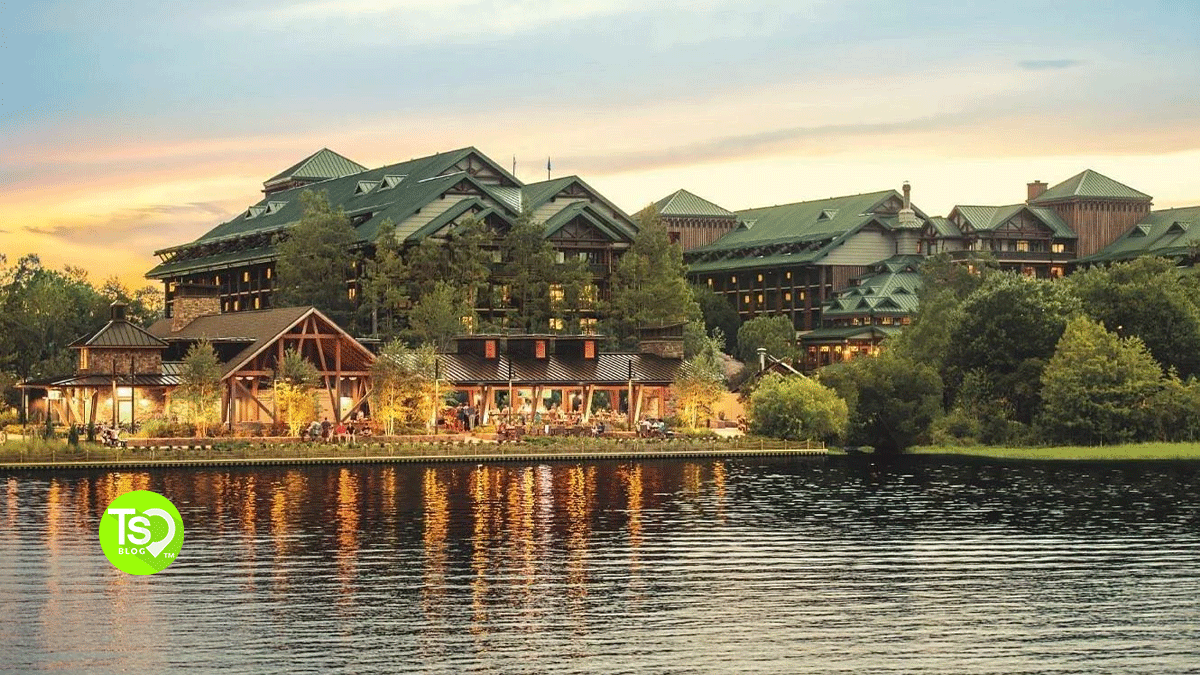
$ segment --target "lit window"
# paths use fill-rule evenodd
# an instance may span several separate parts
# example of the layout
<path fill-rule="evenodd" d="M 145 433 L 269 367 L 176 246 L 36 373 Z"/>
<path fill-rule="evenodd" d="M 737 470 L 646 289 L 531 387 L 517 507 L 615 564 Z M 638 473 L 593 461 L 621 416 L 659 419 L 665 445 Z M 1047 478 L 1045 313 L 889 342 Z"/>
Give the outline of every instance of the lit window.
<path fill-rule="evenodd" d="M 901 318 L 901 324 L 904 325 L 910 325 L 911 321 L 911 317 L 906 316 Z"/>
<path fill-rule="evenodd" d="M 1051 266 L 1049 271 L 1050 277 L 1055 279 L 1060 278 L 1064 275 L 1064 268 L 1061 266 Z"/>
<path fill-rule="evenodd" d="M 249 271 L 244 271 L 243 276 L 243 282 L 249 282 L 250 280 L 250 275 Z"/>
<path fill-rule="evenodd" d="M 347 292 L 348 294 L 348 298 L 352 300 L 355 299 L 356 295 L 356 288 L 352 286 L 350 287 L 349 287 Z"/>
<path fill-rule="evenodd" d="M 556 251 L 556 262 L 561 264 L 565 262 L 565 253 L 562 251 Z"/>
<path fill-rule="evenodd" d="M 581 318 L 579 322 L 580 326 L 581 332 L 587 334 L 594 334 L 597 326 L 597 318 Z M 594 343 L 590 343 L 594 347 Z"/>
<path fill-rule="evenodd" d="M 737 277 L 732 275 L 731 275 L 730 279 L 730 283 L 733 284 L 737 284 Z"/>
<path fill-rule="evenodd" d="M 1062 243 L 1052 243 L 1051 249 L 1053 253 L 1065 253 L 1065 245 Z"/>
<path fill-rule="evenodd" d="M 564 320 L 560 318 L 550 318 L 550 326 L 551 330 L 556 331 L 562 331 L 564 328 Z"/>
<path fill-rule="evenodd" d="M 272 277 L 272 268 L 268 267 L 267 269 L 266 267 L 265 275 L 267 279 L 271 279 Z"/>
<path fill-rule="evenodd" d="M 89 366 L 89 350 L 86 348 L 82 348 L 80 351 L 80 370 L 87 370 Z"/>
<path fill-rule="evenodd" d="M 131 387 L 117 387 L 117 394 L 118 398 L 127 399 L 132 398 L 133 392 Z"/>
<path fill-rule="evenodd" d="M 254 309 L 260 309 L 261 304 L 260 299 L 261 298 L 256 296 L 254 299 Z"/>
<path fill-rule="evenodd" d="M 560 302 L 564 299 L 564 290 L 562 285 L 558 284 L 552 284 L 549 290 L 550 300 L 555 303 Z"/>
<path fill-rule="evenodd" d="M 711 277 L 707 279 L 707 285 L 711 288 L 713 287 L 714 283 L 712 278 Z"/>
<path fill-rule="evenodd" d="M 787 302 L 791 302 L 792 298 L 792 293 L 790 292 L 785 292 L 784 295 L 784 301 Z"/>
<path fill-rule="evenodd" d="M 598 288 L 594 285 L 589 284 L 581 288 L 580 293 L 580 303 L 582 307 L 589 307 L 593 305 L 598 295 Z"/>
<path fill-rule="evenodd" d="M 461 317 L 461 324 L 465 332 L 472 332 L 474 325 L 474 316 L 469 315 Z"/>
<path fill-rule="evenodd" d="M 1024 240 L 1019 240 L 1016 245 L 1016 250 L 1020 252 L 1028 252 L 1030 248 L 1029 242 Z"/>
<path fill-rule="evenodd" d="M 881 324 L 889 326 L 893 324 L 893 317 L 887 316 L 881 317 Z"/>
<path fill-rule="evenodd" d="M 798 299 L 802 301 L 806 299 L 806 294 L 804 291 L 800 291 L 802 292 L 799 292 Z"/>
<path fill-rule="evenodd" d="M 233 311 L 239 311 L 240 309 L 240 300 L 235 299 L 233 302 Z"/>
<path fill-rule="evenodd" d="M 792 276 L 792 274 L 790 271 L 786 273 L 785 277 L 787 280 L 791 280 Z"/>
<path fill-rule="evenodd" d="M 751 302 L 751 296 L 749 295 L 745 295 L 744 298 L 744 304 L 749 305 Z"/>
<path fill-rule="evenodd" d="M 763 276 L 762 274 L 758 274 L 757 277 L 757 281 L 761 283 L 762 281 L 763 283 Z"/>
<path fill-rule="evenodd" d="M 759 305 L 763 304 L 764 300 L 764 298 L 763 294 L 759 294 L 756 296 L 757 302 Z"/>

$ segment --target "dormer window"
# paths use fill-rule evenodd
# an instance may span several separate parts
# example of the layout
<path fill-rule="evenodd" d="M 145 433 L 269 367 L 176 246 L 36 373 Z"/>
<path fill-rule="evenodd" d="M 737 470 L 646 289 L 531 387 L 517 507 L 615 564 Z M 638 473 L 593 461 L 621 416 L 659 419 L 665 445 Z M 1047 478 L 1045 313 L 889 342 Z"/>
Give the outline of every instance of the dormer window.
<path fill-rule="evenodd" d="M 395 188 L 398 185 L 408 176 L 406 175 L 385 175 L 379 189 L 381 191 Z"/>
<path fill-rule="evenodd" d="M 359 181 L 355 191 L 355 195 L 359 195 L 368 193 L 380 185 L 380 181 Z"/>
<path fill-rule="evenodd" d="M 252 219 L 264 214 L 267 210 L 267 206 L 257 205 L 248 208 L 243 217 L 248 220 Z"/>
<path fill-rule="evenodd" d="M 282 209 L 287 203 L 282 201 L 270 201 L 267 205 L 265 211 L 263 215 L 272 215 L 276 213 Z"/>

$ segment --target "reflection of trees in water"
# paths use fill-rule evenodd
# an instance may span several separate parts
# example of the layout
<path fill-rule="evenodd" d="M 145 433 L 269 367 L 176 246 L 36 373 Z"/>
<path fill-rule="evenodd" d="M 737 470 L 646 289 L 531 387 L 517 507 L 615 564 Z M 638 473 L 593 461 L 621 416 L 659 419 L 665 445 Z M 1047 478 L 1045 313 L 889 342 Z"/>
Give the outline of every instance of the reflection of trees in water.
<path fill-rule="evenodd" d="M 765 499 L 761 518 L 786 520 L 798 526 L 853 535 L 901 532 L 929 526 L 963 527 L 1003 525 L 1035 533 L 1136 531 L 1149 524 L 1159 531 L 1163 525 L 1187 532 L 1200 526 L 1200 464 L 1189 462 L 1084 463 L 1080 462 L 1002 462 L 964 458 L 908 457 L 880 460 L 873 457 L 849 457 L 796 462 L 746 461 L 742 470 L 756 475 L 754 481 L 740 483 L 735 500 L 752 498 L 749 487 Z"/>

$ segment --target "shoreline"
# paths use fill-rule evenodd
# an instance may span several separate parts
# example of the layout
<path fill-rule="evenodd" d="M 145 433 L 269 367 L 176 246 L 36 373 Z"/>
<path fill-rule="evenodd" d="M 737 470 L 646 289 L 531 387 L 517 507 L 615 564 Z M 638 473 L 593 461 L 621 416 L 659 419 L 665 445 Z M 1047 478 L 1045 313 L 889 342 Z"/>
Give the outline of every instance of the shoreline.
<path fill-rule="evenodd" d="M 979 458 L 1001 460 L 1054 462 L 1069 461 L 1200 461 L 1200 443 L 1140 443 L 1103 446 L 1012 447 L 975 446 L 971 447 L 923 446 L 912 448 L 906 453 L 915 456 L 934 457 L 938 456 Z"/>
<path fill-rule="evenodd" d="M 0 461 L 1 472 L 91 469 L 117 469 L 247 467 L 275 466 L 492 462 L 572 462 L 585 461 L 744 457 L 824 457 L 830 453 L 826 448 L 804 443 L 700 444 L 682 441 L 632 442 L 596 445 L 564 443 L 560 445 L 538 444 L 501 445 L 479 441 L 438 444 L 372 444 L 347 447 L 344 454 L 332 451 L 339 446 L 315 445 L 274 445 L 231 447 L 207 445 L 113 449 L 74 451 L 68 458 L 57 452 L 38 452 L 14 461 Z"/>

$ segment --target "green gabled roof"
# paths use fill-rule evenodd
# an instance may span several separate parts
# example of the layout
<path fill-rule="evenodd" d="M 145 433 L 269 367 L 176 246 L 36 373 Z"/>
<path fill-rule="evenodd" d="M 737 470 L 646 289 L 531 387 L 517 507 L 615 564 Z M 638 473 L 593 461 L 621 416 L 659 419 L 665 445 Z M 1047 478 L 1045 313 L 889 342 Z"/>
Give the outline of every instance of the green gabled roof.
<path fill-rule="evenodd" d="M 929 218 L 929 222 L 938 236 L 950 238 L 962 238 L 962 233 L 953 222 L 944 217 L 938 216 Z"/>
<path fill-rule="evenodd" d="M 343 177 L 367 171 L 367 168 L 327 148 L 323 148 L 315 153 L 264 182 L 264 187 L 296 180 L 317 181 Z"/>
<path fill-rule="evenodd" d="M 566 176 L 561 178 L 527 184 L 521 187 L 521 209 L 531 211 L 548 201 L 578 179 L 576 176 Z"/>
<path fill-rule="evenodd" d="M 153 348 L 162 349 L 168 347 L 167 343 L 152 335 L 140 327 L 123 320 L 112 320 L 94 334 L 82 337 L 69 345 L 73 348 Z"/>
<path fill-rule="evenodd" d="M 735 213 L 685 190 L 681 189 L 653 204 L 660 216 L 675 217 L 703 217 L 736 218 Z"/>
<path fill-rule="evenodd" d="M 901 329 L 894 327 L 885 327 L 871 326 L 829 327 L 820 328 L 803 334 L 799 337 L 803 343 L 839 342 L 848 339 L 874 337 L 890 337 L 899 333 Z"/>
<path fill-rule="evenodd" d="M 1088 169 L 1048 189 L 1038 197 L 1030 201 L 1032 205 L 1078 198 L 1093 198 L 1150 201 L 1152 197 L 1092 170 Z"/>
<path fill-rule="evenodd" d="M 178 253 L 182 259 L 165 261 L 146 274 L 150 278 L 163 278 L 175 274 L 204 271 L 261 259 L 273 259 L 275 250 L 261 248 L 270 237 L 295 225 L 304 214 L 300 196 L 305 189 L 324 193 L 333 207 L 342 209 L 355 221 L 359 243 L 372 242 L 378 237 L 380 225 L 387 220 L 397 225 L 439 197 L 448 189 L 464 181 L 505 208 L 508 202 L 493 192 L 497 188 L 482 183 L 466 172 L 453 170 L 454 166 L 472 155 L 488 162 L 491 169 L 506 180 L 510 174 L 497 166 L 471 146 L 324 181 L 314 185 L 290 188 L 269 195 L 253 208 L 214 228 L 191 243 L 162 250 L 157 254 Z M 212 254 L 200 256 L 188 253 L 211 245 Z M 402 181 L 390 180 L 392 187 L 384 189 L 387 176 L 406 176 Z M 363 192 L 359 185 L 371 185 L 373 189 Z M 413 232 L 399 232 L 398 236 L 406 237 Z M 228 250 L 239 248 L 239 244 L 250 250 Z"/>
<path fill-rule="evenodd" d="M 477 198 L 464 198 L 422 227 L 407 236 L 406 240 L 414 242 L 436 233 L 455 220 L 471 211 L 472 217 L 481 220 L 494 213 L 511 224 L 512 220 L 504 213 L 495 209 Z"/>
<path fill-rule="evenodd" d="M 1053 209 L 1022 204 L 1000 206 L 957 206 L 953 209 L 965 218 L 975 231 L 993 231 L 1025 210 L 1052 231 L 1055 237 L 1061 238 L 1076 239 L 1077 235 Z M 948 223 L 952 228 L 954 223 Z"/>
<path fill-rule="evenodd" d="M 711 244 L 688 251 L 685 255 L 691 273 L 767 268 L 784 265 L 807 264 L 821 259 L 867 224 L 874 221 L 886 228 L 894 227 L 887 221 L 894 218 L 893 212 L 876 213 L 886 201 L 903 199 L 895 189 L 877 192 L 738 211 L 739 226 Z"/>
<path fill-rule="evenodd" d="M 630 238 L 636 235 L 636 228 L 631 217 L 624 211 L 608 200 L 579 177 L 575 175 L 529 184 L 522 187 L 522 198 L 521 211 L 533 211 L 555 197 L 573 184 L 577 184 L 585 191 L 616 214 L 616 219 L 610 218 L 606 219 L 617 225 L 619 230 L 626 234 Z"/>
<path fill-rule="evenodd" d="M 242 265 L 269 261 L 275 259 L 277 252 L 275 246 L 271 246 L 242 249 L 182 260 L 174 260 L 162 263 L 146 274 L 146 278 L 157 279 L 169 277 L 183 272 L 194 273 L 214 271 Z"/>
<path fill-rule="evenodd" d="M 835 291 L 835 297 L 825 303 L 822 309 L 822 318 L 843 316 L 891 314 L 913 314 L 919 307 L 918 292 L 921 286 L 919 270 L 923 257 L 912 255 L 898 255 L 872 265 L 872 272 L 857 278 L 855 285 Z"/>
<path fill-rule="evenodd" d="M 548 238 L 569 223 L 577 218 L 582 218 L 590 223 L 607 236 L 614 241 L 632 241 L 635 235 L 620 223 L 601 210 L 596 208 L 588 202 L 575 202 L 568 205 L 545 221 L 544 236 Z"/>
<path fill-rule="evenodd" d="M 879 204 L 898 194 L 894 189 L 877 192 L 745 210 L 735 212 L 741 224 L 735 229 L 709 245 L 695 249 L 689 253 L 695 254 L 710 251 L 725 251 L 791 241 L 810 241 L 816 238 L 833 238 L 854 230 L 878 216 L 871 213 Z M 822 218 L 822 212 L 836 212 L 832 217 Z"/>
<path fill-rule="evenodd" d="M 1200 247 L 1200 206 L 1152 211 L 1142 218 L 1141 222 L 1134 226 L 1114 242 L 1097 253 L 1079 260 L 1080 264 L 1126 260 L 1145 255 L 1152 255 L 1173 258 L 1192 256 L 1193 248 Z"/>

